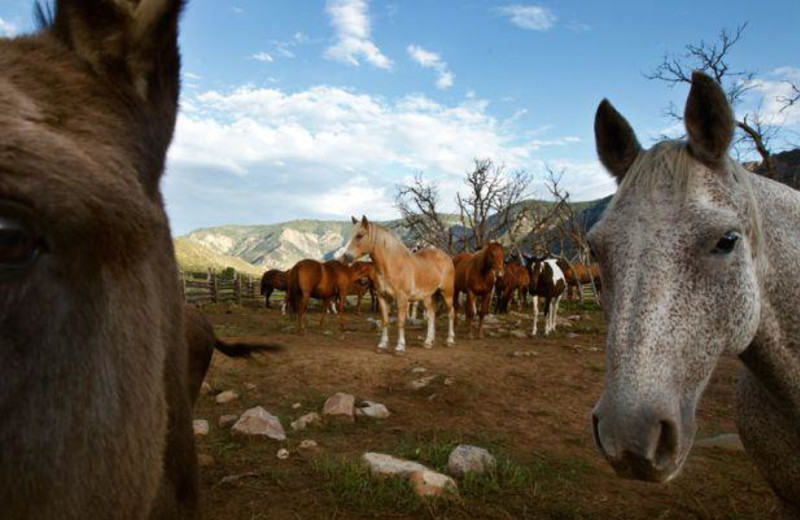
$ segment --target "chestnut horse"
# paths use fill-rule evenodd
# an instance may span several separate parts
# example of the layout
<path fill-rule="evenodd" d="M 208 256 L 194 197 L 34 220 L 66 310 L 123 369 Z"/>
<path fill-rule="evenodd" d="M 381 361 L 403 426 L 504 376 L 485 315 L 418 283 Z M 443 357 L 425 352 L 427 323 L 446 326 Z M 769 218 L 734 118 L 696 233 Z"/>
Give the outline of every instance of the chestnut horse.
<path fill-rule="evenodd" d="M 344 325 L 344 307 L 345 299 L 353 283 L 367 275 L 370 265 L 361 265 L 353 268 L 337 260 L 330 260 L 323 263 L 310 259 L 305 259 L 297 263 L 290 271 L 288 276 L 287 301 L 289 309 L 297 315 L 298 330 L 301 334 L 305 332 L 305 325 L 303 319 L 309 301 L 312 297 L 322 300 L 320 323 L 321 328 L 324 324 L 327 309 L 331 308 L 331 303 L 336 303 L 334 308 L 338 310 L 338 322 L 341 329 Z"/>
<path fill-rule="evenodd" d="M 462 253 L 453 258 L 455 269 L 455 287 L 453 301 L 454 308 L 457 316 L 458 310 L 458 299 L 461 292 L 467 293 L 467 299 L 465 311 L 467 326 L 470 336 L 472 336 L 472 324 L 474 312 L 476 305 L 478 314 L 478 338 L 483 336 L 482 326 L 485 315 L 488 313 L 489 305 L 496 280 L 503 277 L 504 261 L 504 253 L 502 245 L 496 242 L 491 242 L 476 253 Z"/>
<path fill-rule="evenodd" d="M 800 518 L 800 268 L 800 192 L 748 171 L 726 155 L 737 126 L 724 91 L 711 77 L 694 72 L 684 114 L 687 141 L 661 141 L 648 150 L 641 148 L 628 122 L 606 101 L 601 102 L 594 121 L 599 158 L 620 185 L 603 218 L 587 236 L 599 263 L 604 286 L 602 298 L 608 326 L 605 388 L 592 417 L 597 446 L 620 476 L 664 483 L 678 475 L 691 450 L 696 430 L 695 413 L 700 398 L 722 354 L 736 354 L 743 363 L 738 386 L 737 426 L 745 448 L 767 480 L 790 518 Z"/>
<path fill-rule="evenodd" d="M 389 309 L 387 299 L 392 298 L 396 301 L 398 312 L 398 342 L 394 354 L 404 355 L 406 346 L 404 328 L 409 301 L 423 301 L 428 315 L 428 327 L 424 347 L 431 348 L 435 338 L 435 308 L 433 295 L 441 291 L 448 314 L 448 333 L 446 344 L 451 347 L 455 342 L 453 298 L 454 288 L 454 268 L 452 259 L 444 252 L 435 248 L 426 248 L 412 254 L 397 236 L 381 225 L 371 222 L 364 216 L 361 221 L 352 218 L 354 228 L 344 256 L 345 261 L 350 263 L 364 255 L 370 255 L 375 268 L 376 286 L 382 319 L 382 330 L 377 352 L 388 352 L 388 337 Z"/>
<path fill-rule="evenodd" d="M 179 85 L 178 22 L 181 0 L 102 1 L 98 0 L 56 0 L 52 17 L 40 9 L 41 31 L 32 35 L 0 40 L 0 356 L 0 408 L 5 412 L 0 425 L 0 519 L 192 520 L 198 517 L 198 488 L 184 310 L 170 229 L 159 185 L 176 119 Z"/>
<path fill-rule="evenodd" d="M 591 284 L 598 293 L 601 288 L 601 281 L 599 271 L 599 266 L 595 263 L 588 265 L 577 262 L 569 262 L 563 259 L 558 259 L 558 265 L 564 274 L 567 284 L 567 298 L 574 299 L 573 290 L 575 289 L 583 302 L 582 291 L 584 285 Z"/>
<path fill-rule="evenodd" d="M 284 271 L 276 269 L 272 269 L 265 272 L 262 277 L 260 287 L 260 294 L 265 297 L 265 306 L 268 310 L 270 307 L 270 297 L 274 290 L 278 290 L 286 292 L 288 287 L 287 282 L 289 271 Z"/>
<path fill-rule="evenodd" d="M 504 313 L 508 312 L 510 304 L 514 297 L 516 291 L 518 309 L 522 310 L 525 304 L 530 284 L 530 274 L 527 268 L 516 261 L 513 260 L 506 262 L 502 278 L 498 276 L 495 286 L 495 293 L 496 297 L 495 310 L 498 313 Z"/>
<path fill-rule="evenodd" d="M 526 263 L 530 276 L 529 292 L 532 296 L 533 318 L 532 333 L 534 337 L 537 333 L 537 329 L 539 309 L 538 297 L 545 297 L 544 306 L 545 323 L 544 336 L 556 329 L 558 308 L 566 286 L 566 280 L 557 260 L 536 256 L 526 257 Z"/>
<path fill-rule="evenodd" d="M 353 263 L 352 267 L 365 275 L 354 281 L 351 286 L 350 293 L 354 293 L 357 297 L 356 314 L 360 314 L 362 302 L 364 295 L 368 293 L 370 297 L 370 310 L 374 312 L 378 310 L 378 304 L 375 289 L 375 270 L 374 265 L 370 262 L 359 261 Z"/>

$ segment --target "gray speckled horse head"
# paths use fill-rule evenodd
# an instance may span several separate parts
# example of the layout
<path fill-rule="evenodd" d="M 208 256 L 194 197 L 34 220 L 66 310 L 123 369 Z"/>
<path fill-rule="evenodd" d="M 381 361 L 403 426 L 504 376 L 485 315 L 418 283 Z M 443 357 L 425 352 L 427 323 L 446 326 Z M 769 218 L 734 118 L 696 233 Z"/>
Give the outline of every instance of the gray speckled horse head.
<path fill-rule="evenodd" d="M 687 142 L 663 141 L 643 151 L 627 121 L 605 100 L 599 105 L 594 126 L 601 163 L 616 177 L 619 187 L 603 219 L 591 231 L 588 238 L 600 263 L 604 288 L 603 307 L 608 324 L 605 390 L 593 413 L 593 426 L 598 446 L 620 476 L 664 483 L 678 474 L 690 451 L 696 430 L 694 411 L 721 354 L 737 354 L 745 364 L 739 382 L 737 423 L 745 446 L 789 513 L 800 514 L 800 324 L 800 192 L 748 172 L 727 157 L 736 122 L 719 84 L 703 74 L 695 72 L 685 111 Z"/>

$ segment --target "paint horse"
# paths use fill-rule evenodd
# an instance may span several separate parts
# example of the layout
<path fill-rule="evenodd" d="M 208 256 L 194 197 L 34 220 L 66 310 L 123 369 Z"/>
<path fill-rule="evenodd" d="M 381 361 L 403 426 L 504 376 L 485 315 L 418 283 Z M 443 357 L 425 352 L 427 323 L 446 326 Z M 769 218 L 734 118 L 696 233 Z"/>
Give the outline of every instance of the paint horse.
<path fill-rule="evenodd" d="M 544 256 L 534 256 L 525 256 L 526 266 L 529 272 L 530 279 L 529 292 L 532 296 L 533 325 L 531 335 L 536 336 L 539 310 L 538 300 L 540 296 L 544 298 L 544 308 L 545 322 L 544 335 L 548 335 L 556 329 L 557 319 L 557 313 L 561 299 L 566 288 L 566 279 L 555 258 L 548 259 Z"/>
<path fill-rule="evenodd" d="M 305 334 L 305 324 L 303 316 L 312 297 L 322 300 L 320 323 L 320 327 L 324 326 L 326 314 L 329 308 L 338 315 L 338 322 L 341 330 L 344 325 L 344 307 L 345 299 L 353 283 L 367 275 L 369 266 L 361 265 L 353 268 L 337 260 L 330 260 L 323 263 L 309 258 L 296 263 L 289 272 L 287 286 L 287 298 L 288 308 L 297 315 L 298 333 Z"/>
<path fill-rule="evenodd" d="M 458 311 L 458 300 L 461 292 L 466 293 L 467 297 L 465 309 L 467 329 L 472 337 L 472 322 L 476 307 L 478 315 L 478 338 L 483 336 L 482 326 L 485 315 L 488 314 L 489 306 L 496 280 L 503 277 L 504 269 L 504 253 L 502 245 L 496 242 L 491 242 L 476 253 L 461 253 L 454 258 L 455 274 L 455 289 L 453 303 L 456 315 Z"/>
<path fill-rule="evenodd" d="M 427 312 L 427 333 L 423 347 L 432 348 L 435 337 L 435 308 L 433 297 L 437 292 L 441 292 L 448 315 L 448 332 L 446 344 L 451 347 L 455 342 L 453 298 L 455 270 L 452 259 L 444 252 L 435 248 L 426 248 L 414 253 L 408 250 L 398 237 L 381 225 L 371 222 L 364 216 L 360 222 L 353 217 L 352 235 L 344 255 L 344 260 L 350 263 L 364 255 L 369 255 L 375 267 L 376 287 L 382 320 L 381 338 L 378 347 L 378 352 L 388 352 L 388 333 L 389 315 L 388 298 L 396 301 L 398 313 L 398 340 L 395 350 L 396 355 L 405 355 L 406 345 L 404 330 L 409 301 L 423 301 Z"/>
<path fill-rule="evenodd" d="M 800 518 L 800 338 L 800 192 L 747 171 L 727 156 L 736 124 L 724 92 L 716 82 L 704 74 L 694 72 L 685 110 L 686 141 L 665 141 L 643 151 L 627 121 L 605 99 L 599 106 L 595 121 L 596 144 L 601 161 L 619 184 L 604 217 L 587 236 L 600 266 L 604 286 L 603 307 L 608 323 L 605 389 L 593 412 L 593 426 L 598 446 L 619 476 L 666 483 L 678 474 L 690 452 L 696 430 L 695 415 L 697 404 L 721 355 L 735 353 L 743 363 L 737 394 L 737 425 L 746 450 L 770 484 L 789 518 Z"/>
<path fill-rule="evenodd" d="M 110 1 L 90 0 L 56 0 L 51 14 L 39 8 L 40 31 L 33 35 L 0 40 L 0 314 L 0 407 L 5 413 L 0 425 L 0 518 L 142 520 L 193 519 L 198 517 L 198 488 L 183 304 L 169 225 L 159 184 L 177 115 L 179 84 L 178 20 L 182 2 L 175 0 Z"/>
<path fill-rule="evenodd" d="M 278 290 L 286 292 L 288 288 L 288 271 L 284 271 L 276 269 L 272 269 L 265 272 L 262 277 L 260 287 L 260 294 L 265 297 L 265 306 L 268 310 L 270 307 L 270 298 L 273 291 Z M 281 307 L 285 307 L 285 300 Z"/>

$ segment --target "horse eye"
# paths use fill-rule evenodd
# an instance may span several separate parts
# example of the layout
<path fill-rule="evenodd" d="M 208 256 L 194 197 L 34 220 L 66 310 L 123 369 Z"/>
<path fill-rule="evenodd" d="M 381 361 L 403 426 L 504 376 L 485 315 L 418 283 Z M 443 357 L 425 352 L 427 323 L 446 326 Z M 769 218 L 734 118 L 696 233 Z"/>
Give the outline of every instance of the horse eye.
<path fill-rule="evenodd" d="M 728 254 L 732 252 L 741 236 L 738 232 L 729 232 L 722 236 L 717 243 L 712 253 L 719 254 Z"/>
<path fill-rule="evenodd" d="M 357 234 L 355 238 L 358 240 L 361 240 L 362 239 L 364 235 L 362 234 Z"/>
<path fill-rule="evenodd" d="M 18 218 L 0 217 L 0 269 L 18 269 L 28 267 L 37 259 L 41 251 L 41 239 L 35 230 Z"/>

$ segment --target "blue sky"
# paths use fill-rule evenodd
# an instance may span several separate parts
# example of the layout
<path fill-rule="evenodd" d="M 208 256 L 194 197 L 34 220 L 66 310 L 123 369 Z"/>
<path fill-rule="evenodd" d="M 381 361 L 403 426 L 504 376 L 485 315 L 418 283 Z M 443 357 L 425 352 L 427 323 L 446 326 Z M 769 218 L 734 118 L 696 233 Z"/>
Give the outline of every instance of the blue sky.
<path fill-rule="evenodd" d="M 490 157 L 512 169 L 522 168 L 541 178 L 546 164 L 565 171 L 564 183 L 576 201 L 609 195 L 615 187 L 596 161 L 592 132 L 594 109 L 606 96 L 630 119 L 644 144 L 675 126 L 662 112 L 670 100 L 682 107 L 686 87 L 671 88 L 643 77 L 667 53 L 679 53 L 685 44 L 715 38 L 720 29 L 748 22 L 746 33 L 731 55 L 733 66 L 756 70 L 758 86 L 739 110 L 744 111 L 760 103 L 791 142 L 799 142 L 800 110 L 777 113 L 774 99 L 785 88 L 784 79 L 800 80 L 800 2 L 789 0 L 768 2 L 722 1 L 527 2 L 482 0 L 416 0 L 385 2 L 362 0 L 190 0 L 182 24 L 181 42 L 184 59 L 182 108 L 163 188 L 175 235 L 211 225 L 271 223 L 296 218 L 344 219 L 361 212 L 379 218 L 394 218 L 394 186 L 418 172 L 439 183 L 445 209 L 452 209 L 455 191 L 474 157 Z M 0 35 L 10 36 L 31 30 L 32 0 L 3 0 L 0 4 Z M 545 196 L 537 182 L 531 194 Z"/>

